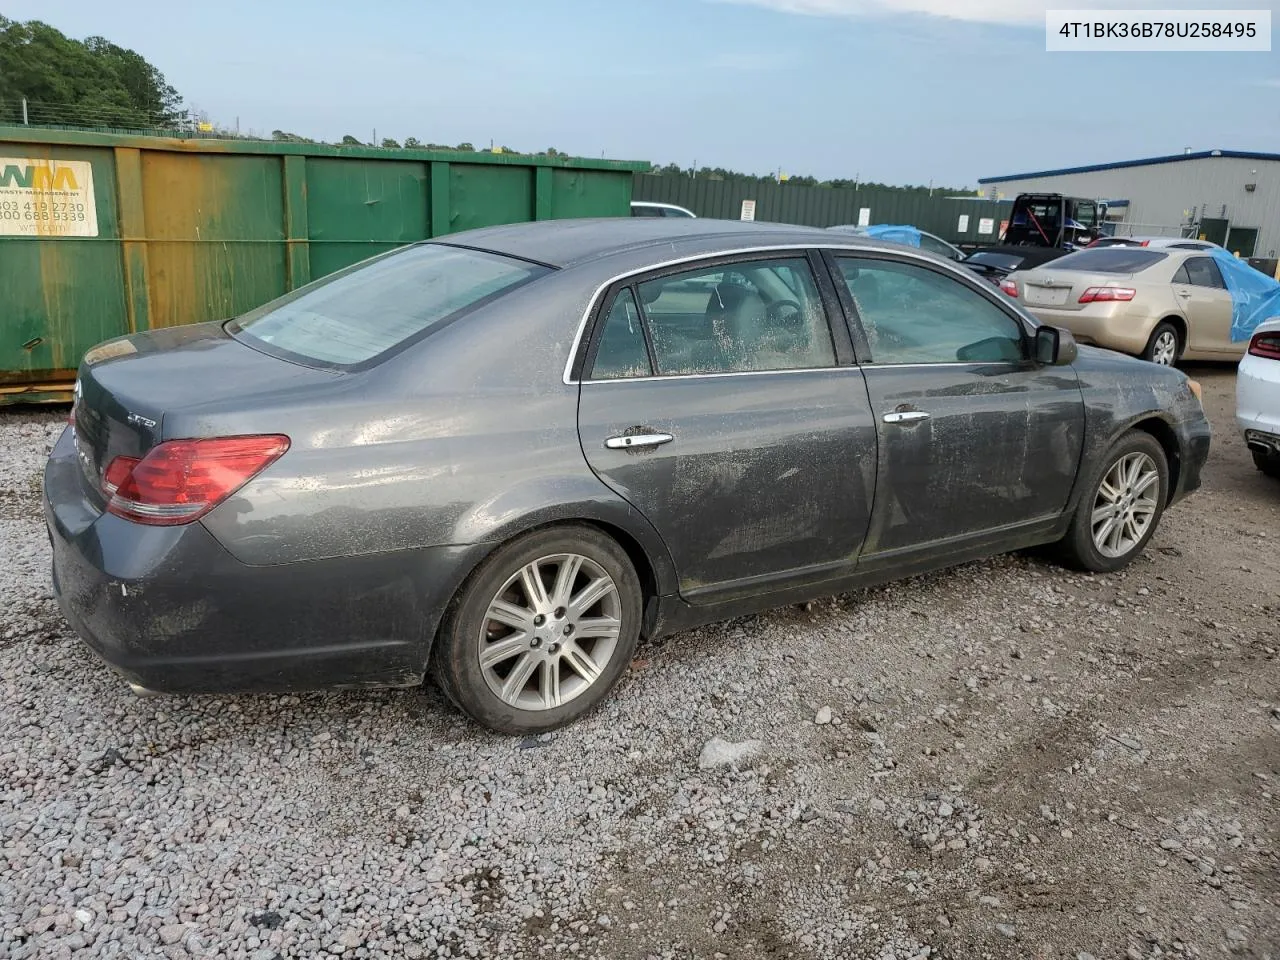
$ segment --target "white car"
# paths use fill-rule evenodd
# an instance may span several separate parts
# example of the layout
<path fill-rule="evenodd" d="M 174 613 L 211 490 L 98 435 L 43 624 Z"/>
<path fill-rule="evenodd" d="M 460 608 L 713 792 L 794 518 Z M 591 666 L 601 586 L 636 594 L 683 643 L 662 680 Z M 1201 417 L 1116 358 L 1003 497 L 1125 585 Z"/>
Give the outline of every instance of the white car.
<path fill-rule="evenodd" d="M 659 218 L 696 218 L 695 214 L 686 208 L 673 204 L 645 201 L 632 201 L 630 205 L 630 212 L 632 217 Z"/>
<path fill-rule="evenodd" d="M 1280 318 L 1271 318 L 1257 327 L 1249 343 L 1247 352 L 1239 364 L 1237 379 L 1237 420 L 1259 470 L 1270 476 L 1280 479 Z"/>

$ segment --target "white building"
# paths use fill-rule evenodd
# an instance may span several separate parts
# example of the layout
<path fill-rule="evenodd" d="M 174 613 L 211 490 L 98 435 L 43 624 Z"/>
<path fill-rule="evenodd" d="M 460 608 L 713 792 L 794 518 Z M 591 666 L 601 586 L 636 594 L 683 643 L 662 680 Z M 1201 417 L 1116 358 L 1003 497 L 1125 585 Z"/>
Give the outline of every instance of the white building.
<path fill-rule="evenodd" d="M 981 185 L 998 199 L 1010 199 L 1023 192 L 1047 192 L 1108 201 L 1108 220 L 1118 235 L 1144 234 L 1204 237 L 1246 257 L 1275 258 L 1280 250 L 1280 154 L 1218 150 L 1159 157 L 979 179 Z"/>

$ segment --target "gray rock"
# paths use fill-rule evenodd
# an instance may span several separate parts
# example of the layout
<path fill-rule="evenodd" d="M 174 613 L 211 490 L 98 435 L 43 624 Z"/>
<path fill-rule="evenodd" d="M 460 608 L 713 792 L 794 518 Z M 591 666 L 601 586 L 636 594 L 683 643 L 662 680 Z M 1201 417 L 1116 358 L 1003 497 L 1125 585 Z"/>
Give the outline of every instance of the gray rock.
<path fill-rule="evenodd" d="M 814 719 L 815 725 L 826 725 L 831 723 L 833 719 L 833 713 L 831 707 L 827 706 L 823 706 L 817 712 Z"/>
<path fill-rule="evenodd" d="M 1016 927 L 1010 924 L 1002 923 L 996 923 L 996 930 L 1003 936 L 1009 939 L 1015 939 L 1017 936 L 1017 932 Z"/>
<path fill-rule="evenodd" d="M 704 746 L 698 760 L 698 767 L 705 770 L 725 766 L 741 764 L 759 755 L 763 747 L 763 741 L 755 739 L 738 742 L 730 742 L 718 737 L 712 737 Z"/>

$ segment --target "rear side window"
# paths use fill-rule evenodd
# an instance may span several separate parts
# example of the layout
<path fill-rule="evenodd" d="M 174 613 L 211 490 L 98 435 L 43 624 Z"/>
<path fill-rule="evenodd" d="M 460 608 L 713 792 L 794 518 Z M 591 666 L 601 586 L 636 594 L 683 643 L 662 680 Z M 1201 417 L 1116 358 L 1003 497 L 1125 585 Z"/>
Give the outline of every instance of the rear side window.
<path fill-rule="evenodd" d="M 653 346 L 658 375 L 684 375 L 834 367 L 833 341 L 818 290 L 806 259 L 792 259 L 736 263 L 718 268 L 671 275 L 641 283 L 638 287 Z"/>
<path fill-rule="evenodd" d="M 1184 265 L 1186 273 L 1186 282 L 1196 286 L 1220 289 L 1224 289 L 1225 285 L 1220 271 L 1216 263 L 1209 257 L 1195 257 L 1187 260 Z"/>
<path fill-rule="evenodd" d="M 234 322 L 233 332 L 292 358 L 325 366 L 354 367 L 372 360 L 458 316 L 549 272 L 550 268 L 494 254 L 434 244 L 423 243 L 341 272 L 260 307 Z"/>
<path fill-rule="evenodd" d="M 1136 248 L 1113 246 L 1111 247 L 1086 249 L 1054 260 L 1051 269 L 1114 274 L 1130 274 L 1140 272 L 1167 258 L 1167 254 L 1145 248 Z"/>

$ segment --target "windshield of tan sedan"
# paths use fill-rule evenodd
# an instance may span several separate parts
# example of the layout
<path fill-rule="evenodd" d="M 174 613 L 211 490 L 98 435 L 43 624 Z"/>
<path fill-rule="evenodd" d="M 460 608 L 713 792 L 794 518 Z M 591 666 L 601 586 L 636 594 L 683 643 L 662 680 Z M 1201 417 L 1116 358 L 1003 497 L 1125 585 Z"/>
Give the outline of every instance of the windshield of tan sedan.
<path fill-rule="evenodd" d="M 434 244 L 423 244 L 356 266 L 254 310 L 230 325 L 233 332 L 292 358 L 327 366 L 350 367 L 366 363 L 450 320 L 548 272 L 550 268 L 489 253 Z"/>

